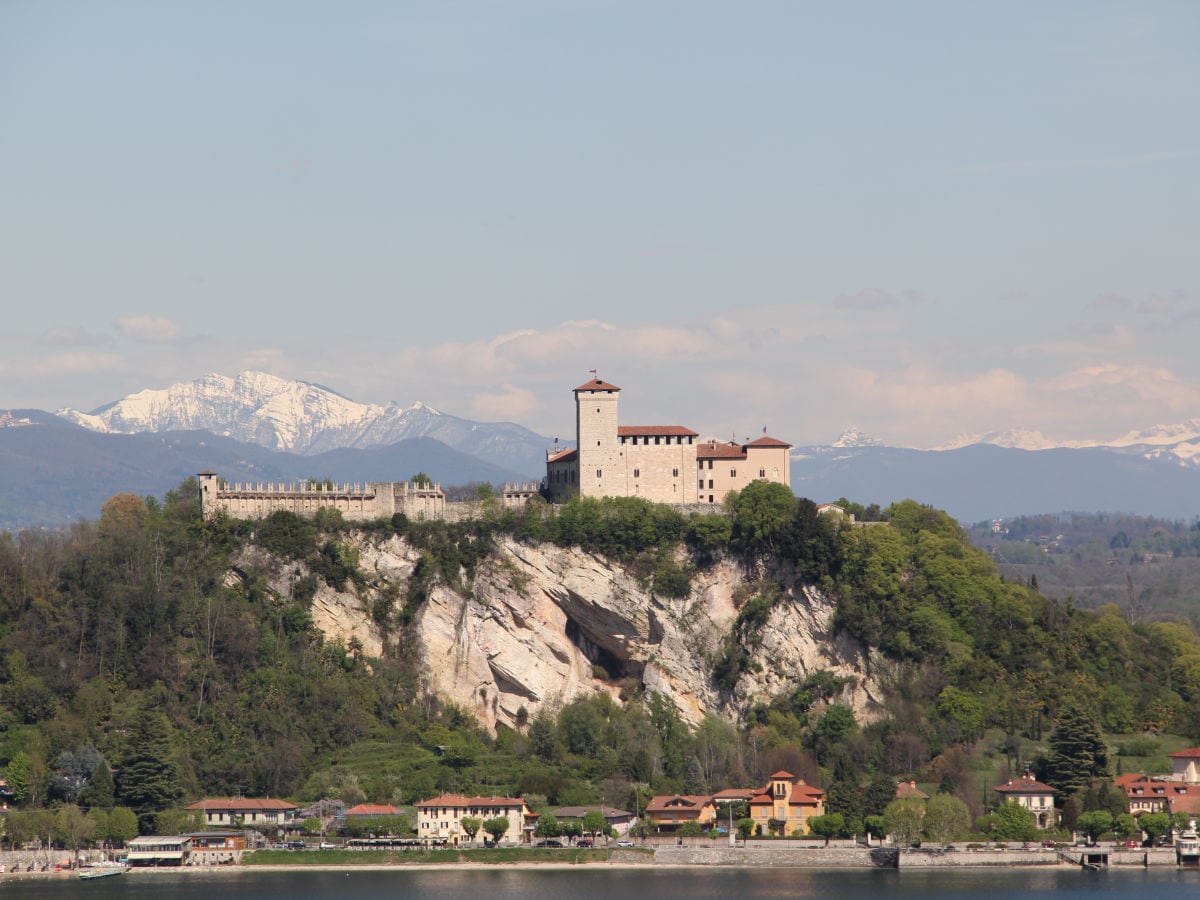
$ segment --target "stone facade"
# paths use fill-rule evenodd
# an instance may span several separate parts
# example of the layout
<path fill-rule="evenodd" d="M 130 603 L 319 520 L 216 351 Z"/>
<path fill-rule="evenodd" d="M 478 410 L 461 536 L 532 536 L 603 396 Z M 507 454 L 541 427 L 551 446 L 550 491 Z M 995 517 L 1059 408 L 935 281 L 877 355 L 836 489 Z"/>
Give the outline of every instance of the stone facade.
<path fill-rule="evenodd" d="M 699 441 L 695 431 L 680 425 L 621 426 L 618 413 L 619 387 L 597 378 L 574 389 L 576 408 L 576 448 L 547 452 L 546 493 L 553 502 L 564 502 L 574 496 L 603 497 L 637 496 L 655 502 L 680 505 L 719 504 L 730 491 L 739 490 L 754 480 L 767 480 L 790 486 L 789 444 L 766 435 L 743 444 Z"/>

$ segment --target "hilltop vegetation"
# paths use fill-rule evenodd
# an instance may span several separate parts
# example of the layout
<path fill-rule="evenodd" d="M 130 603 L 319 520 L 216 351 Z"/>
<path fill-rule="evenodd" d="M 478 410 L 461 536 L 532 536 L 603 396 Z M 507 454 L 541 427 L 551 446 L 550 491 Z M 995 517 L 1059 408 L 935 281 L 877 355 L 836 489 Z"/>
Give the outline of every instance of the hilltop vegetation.
<path fill-rule="evenodd" d="M 976 750 L 995 752 L 991 765 L 1009 773 L 1036 759 L 1055 722 L 1070 711 L 1114 734 L 1174 731 L 1196 738 L 1200 690 L 1200 642 L 1186 624 L 1130 620 L 1114 606 L 1088 612 L 1001 577 L 992 562 L 946 514 L 907 500 L 877 512 L 881 524 L 844 527 L 776 485 L 754 484 L 730 500 L 727 513 L 691 517 L 634 499 L 574 501 L 557 510 L 538 503 L 518 512 L 496 508 L 464 523 L 381 521 L 359 531 L 407 541 L 422 552 L 414 573 L 375 601 L 370 615 L 385 640 L 381 657 L 368 657 L 360 644 L 331 642 L 312 624 L 311 603 L 319 580 L 353 589 L 365 581 L 346 526 L 335 513 L 304 520 L 282 512 L 258 523 L 200 519 L 191 482 L 159 501 L 121 494 L 106 503 L 99 520 L 60 534 L 0 534 L 0 762 L 23 807 L 64 804 L 129 806 L 151 828 L 154 814 L 192 796 L 232 794 L 411 802 L 442 790 L 525 794 L 537 804 L 643 805 L 648 794 L 761 784 L 768 773 L 785 768 L 829 789 L 829 806 L 849 828 L 883 811 L 899 777 L 917 776 L 961 797 L 976 815 L 983 813 Z M 413 618 L 439 582 L 469 593 L 474 573 L 503 533 L 523 541 L 585 546 L 616 561 L 668 596 L 687 594 L 694 573 L 721 558 L 735 558 L 756 585 L 710 668 L 714 685 L 730 686 L 745 667 L 768 664 L 756 652 L 762 625 L 785 596 L 779 585 L 784 574 L 818 587 L 837 603 L 837 630 L 879 650 L 888 667 L 887 717 L 867 724 L 838 702 L 843 684 L 830 673 L 816 672 L 733 723 L 712 715 L 690 728 L 667 699 L 630 684 L 619 702 L 604 693 L 579 699 L 492 735 L 424 685 L 404 647 Z M 242 563 L 251 544 L 268 560 L 302 560 L 307 572 L 284 596 L 269 588 L 265 569 Z M 117 771 L 110 799 L 88 789 L 109 765 Z"/>

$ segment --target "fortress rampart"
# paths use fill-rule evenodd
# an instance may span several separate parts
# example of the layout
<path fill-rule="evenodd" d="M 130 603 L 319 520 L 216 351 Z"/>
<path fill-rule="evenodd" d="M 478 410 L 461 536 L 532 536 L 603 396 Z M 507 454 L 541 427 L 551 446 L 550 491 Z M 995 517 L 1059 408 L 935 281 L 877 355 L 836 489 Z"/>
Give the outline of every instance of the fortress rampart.
<path fill-rule="evenodd" d="M 441 484 L 406 482 L 335 483 L 325 482 L 274 483 L 268 482 L 229 483 L 222 480 L 214 472 L 202 472 L 197 475 L 203 517 L 212 518 L 222 513 L 239 520 L 264 518 L 278 511 L 288 511 L 303 516 L 311 516 L 321 509 L 337 509 L 346 521 L 369 521 L 389 518 L 398 513 L 414 519 L 459 521 L 480 514 L 482 506 L 481 502 L 447 503 Z M 538 482 L 504 484 L 500 500 L 505 507 L 521 506 L 541 491 Z"/>

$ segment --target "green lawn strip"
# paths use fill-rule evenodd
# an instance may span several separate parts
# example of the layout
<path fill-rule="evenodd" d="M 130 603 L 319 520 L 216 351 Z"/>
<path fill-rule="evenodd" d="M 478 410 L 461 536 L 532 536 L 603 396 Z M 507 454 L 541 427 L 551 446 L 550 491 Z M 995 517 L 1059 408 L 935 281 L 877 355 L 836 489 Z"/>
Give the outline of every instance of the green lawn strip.
<path fill-rule="evenodd" d="M 487 864 L 526 862 L 583 864 L 609 861 L 610 851 L 605 849 L 509 848 L 481 849 L 450 849 L 395 851 L 321 850 L 311 851 L 260 850 L 245 854 L 242 861 L 244 865 L 347 865 L 403 865 L 433 863 L 458 863 L 465 862 Z"/>

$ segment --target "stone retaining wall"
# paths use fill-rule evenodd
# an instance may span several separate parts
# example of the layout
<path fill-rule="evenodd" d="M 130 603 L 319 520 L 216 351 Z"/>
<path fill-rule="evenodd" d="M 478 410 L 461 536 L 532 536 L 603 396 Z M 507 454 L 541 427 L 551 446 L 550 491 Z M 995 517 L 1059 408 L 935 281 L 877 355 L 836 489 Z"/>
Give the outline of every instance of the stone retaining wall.
<path fill-rule="evenodd" d="M 837 868 L 843 867 L 864 868 L 895 867 L 897 851 L 890 849 L 868 848 L 846 849 L 833 848 L 807 849 L 725 848 L 656 848 L 653 861 L 661 864 L 772 867 L 804 867 Z"/>

